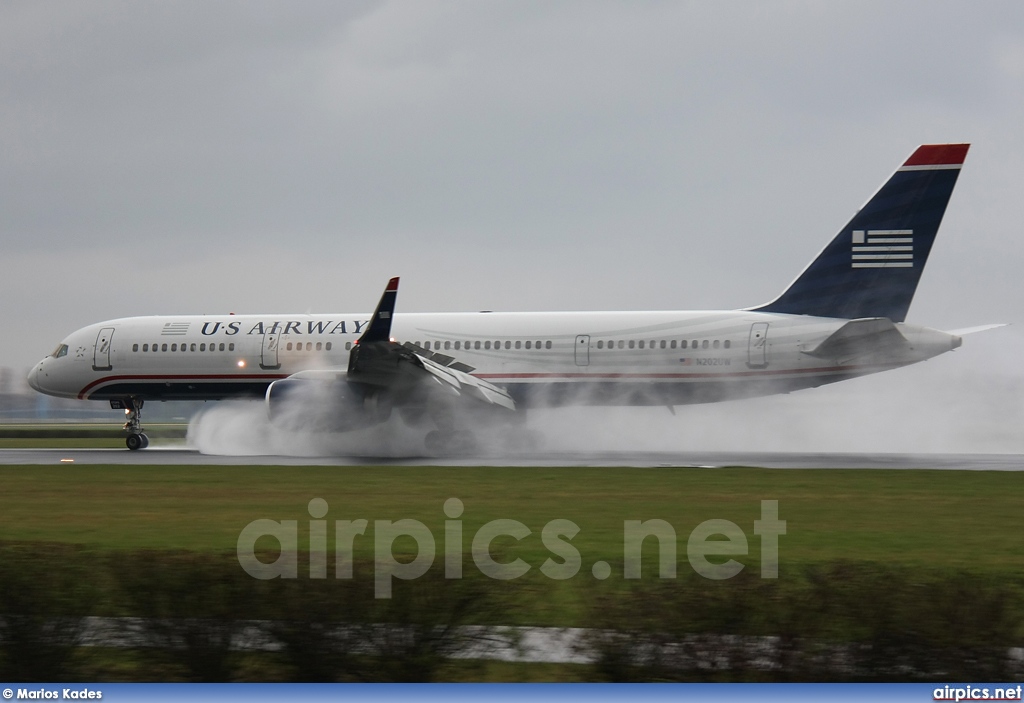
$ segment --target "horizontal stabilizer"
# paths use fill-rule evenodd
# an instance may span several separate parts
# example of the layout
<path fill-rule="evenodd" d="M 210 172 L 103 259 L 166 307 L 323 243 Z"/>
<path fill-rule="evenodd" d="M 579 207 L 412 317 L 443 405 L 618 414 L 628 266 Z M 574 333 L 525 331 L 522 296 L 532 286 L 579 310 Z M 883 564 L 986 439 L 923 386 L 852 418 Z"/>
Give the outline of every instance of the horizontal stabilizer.
<path fill-rule="evenodd" d="M 898 351 L 909 347 L 908 341 L 900 332 L 892 321 L 886 318 L 863 318 L 849 321 L 813 349 L 803 353 L 817 358 L 838 359 L 854 357 L 870 353 L 881 353 Z"/>
<path fill-rule="evenodd" d="M 971 334 L 977 333 L 1008 326 L 1010 323 L 997 323 L 993 324 L 982 325 L 948 331 L 948 334 L 954 335 L 962 337 Z"/>

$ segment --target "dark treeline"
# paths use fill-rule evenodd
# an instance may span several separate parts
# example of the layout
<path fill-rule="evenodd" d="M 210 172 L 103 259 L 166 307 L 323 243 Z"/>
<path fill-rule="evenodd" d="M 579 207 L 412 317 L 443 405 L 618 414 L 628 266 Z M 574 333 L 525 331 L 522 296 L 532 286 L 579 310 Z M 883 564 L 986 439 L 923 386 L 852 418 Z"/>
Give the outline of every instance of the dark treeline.
<path fill-rule="evenodd" d="M 596 678 L 609 681 L 867 681 L 903 682 L 943 680 L 1018 680 L 1024 673 L 1019 647 L 1024 643 L 1024 586 L 1021 579 L 958 571 L 892 566 L 870 563 L 838 562 L 807 567 L 780 580 L 764 580 L 748 570 L 727 581 L 711 583 L 692 573 L 676 580 L 647 581 L 630 588 L 598 593 L 590 601 L 589 630 L 583 645 L 595 660 Z"/>
<path fill-rule="evenodd" d="M 25 543 L 0 545 L 0 679 L 16 681 L 430 681 L 472 676 L 473 656 L 485 656 L 494 642 L 494 630 L 478 626 L 517 624 L 533 599 L 546 597 L 537 583 L 489 580 L 467 565 L 463 580 L 444 579 L 443 565 L 412 581 L 395 581 L 392 599 L 375 599 L 372 578 L 255 580 L 240 568 L 234 554 L 151 551 L 98 551 L 66 545 Z M 588 629 L 576 646 L 592 663 L 573 666 L 572 678 L 601 681 L 834 681 L 1013 680 L 1024 676 L 1024 663 L 1012 650 L 1022 645 L 1023 584 L 1011 577 L 860 563 L 834 563 L 807 567 L 776 580 L 763 580 L 747 571 L 727 581 L 708 581 L 694 574 L 671 580 L 597 581 L 581 578 L 570 587 L 584 605 L 580 625 Z"/>

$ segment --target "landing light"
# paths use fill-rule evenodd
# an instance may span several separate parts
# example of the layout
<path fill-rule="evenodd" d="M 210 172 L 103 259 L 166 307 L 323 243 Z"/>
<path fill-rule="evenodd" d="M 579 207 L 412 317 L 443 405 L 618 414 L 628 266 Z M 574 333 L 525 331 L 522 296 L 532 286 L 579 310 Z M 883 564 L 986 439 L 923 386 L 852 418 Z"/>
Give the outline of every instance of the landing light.
<path fill-rule="evenodd" d="M 236 363 L 239 368 L 243 368 L 246 366 L 246 362 L 244 360 L 240 360 Z"/>

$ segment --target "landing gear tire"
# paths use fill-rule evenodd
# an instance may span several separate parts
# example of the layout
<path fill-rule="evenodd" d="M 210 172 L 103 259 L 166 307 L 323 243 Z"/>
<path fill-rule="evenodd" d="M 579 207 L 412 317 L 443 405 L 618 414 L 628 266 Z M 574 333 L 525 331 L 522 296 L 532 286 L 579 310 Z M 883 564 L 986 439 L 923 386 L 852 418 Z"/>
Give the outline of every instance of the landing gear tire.
<path fill-rule="evenodd" d="M 148 438 L 143 434 L 129 434 L 126 439 L 126 445 L 129 450 L 136 451 L 145 448 L 148 444 Z"/>
<path fill-rule="evenodd" d="M 141 411 L 144 403 L 142 399 L 133 398 L 124 399 L 123 403 L 125 408 L 127 421 L 123 428 L 129 434 L 126 438 L 126 445 L 129 450 L 134 451 L 144 449 L 149 446 L 149 438 L 142 432 L 141 419 Z"/>

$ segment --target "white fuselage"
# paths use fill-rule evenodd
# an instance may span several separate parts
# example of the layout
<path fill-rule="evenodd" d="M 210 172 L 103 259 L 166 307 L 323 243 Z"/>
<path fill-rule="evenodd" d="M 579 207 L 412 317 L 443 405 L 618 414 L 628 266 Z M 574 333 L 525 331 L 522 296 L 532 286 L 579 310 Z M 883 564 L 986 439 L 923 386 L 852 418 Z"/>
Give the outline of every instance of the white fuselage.
<path fill-rule="evenodd" d="M 406 313 L 394 315 L 391 337 L 450 357 L 473 368 L 472 375 L 504 388 L 523 406 L 583 404 L 612 405 L 677 405 L 787 392 L 915 363 L 958 347 L 959 336 L 898 322 L 896 326 L 909 345 L 904 348 L 857 354 L 848 358 L 821 358 L 807 354 L 849 321 L 837 319 L 746 311 L 656 312 Z M 370 316 L 364 313 L 333 315 L 267 315 L 155 316 L 118 319 L 91 325 L 69 335 L 55 353 L 41 360 L 30 373 L 29 383 L 39 391 L 56 396 L 101 400 L 135 397 L 150 400 L 218 399 L 241 396 L 261 397 L 270 383 L 307 369 L 346 368 L 352 344 L 359 338 Z"/>

